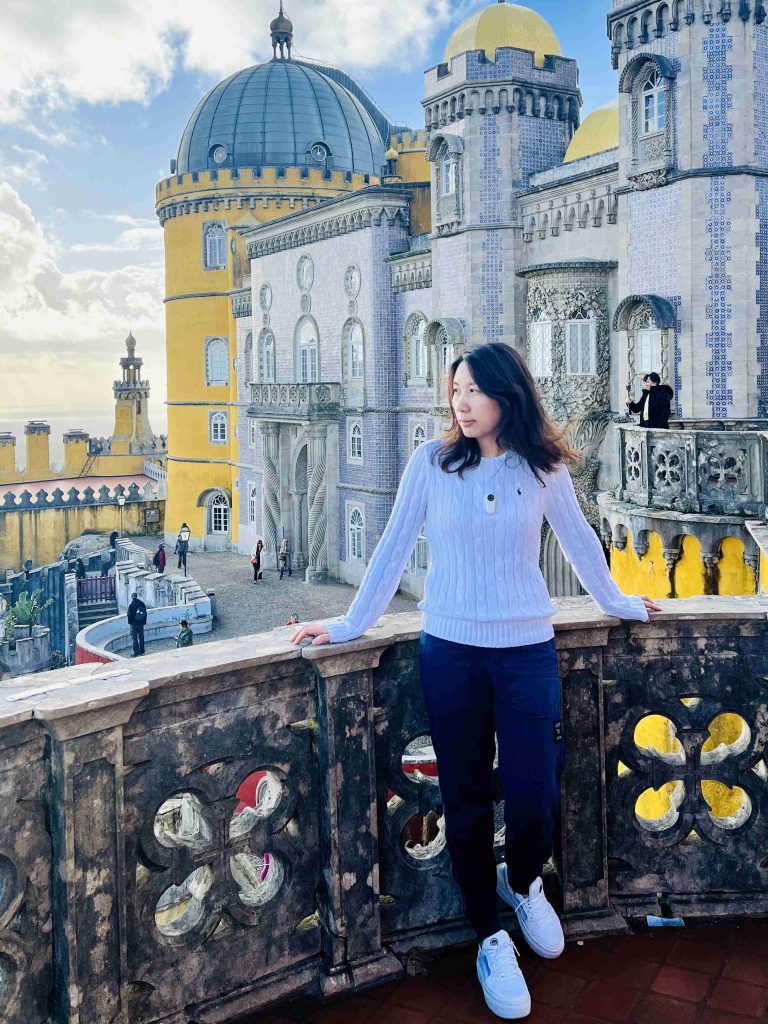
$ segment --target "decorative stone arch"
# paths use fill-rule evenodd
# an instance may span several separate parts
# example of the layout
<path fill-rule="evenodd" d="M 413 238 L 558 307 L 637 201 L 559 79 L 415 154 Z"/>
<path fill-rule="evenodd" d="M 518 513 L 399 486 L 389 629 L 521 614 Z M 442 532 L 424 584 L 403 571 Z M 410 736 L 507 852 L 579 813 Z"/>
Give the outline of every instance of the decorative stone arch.
<path fill-rule="evenodd" d="M 631 295 L 621 301 L 614 314 L 612 327 L 615 332 L 626 332 L 627 369 L 630 383 L 636 383 L 635 378 L 641 371 L 637 370 L 637 347 L 640 330 L 659 331 L 660 363 L 658 371 L 664 381 L 668 381 L 670 374 L 670 352 L 676 321 L 674 308 L 668 300 L 656 295 Z"/>
<path fill-rule="evenodd" d="M 633 189 L 644 189 L 666 184 L 666 174 L 675 164 L 674 114 L 675 94 L 673 86 L 676 75 L 675 68 L 667 58 L 659 54 L 645 52 L 636 55 L 627 64 L 620 77 L 619 91 L 629 96 L 630 155 L 628 177 Z M 664 122 L 661 128 L 645 133 L 643 124 L 644 110 L 644 87 L 653 74 L 658 76 L 659 86 L 653 87 L 657 96 L 655 103 L 659 105 L 663 96 L 664 105 Z M 651 24 L 656 23 L 652 17 Z"/>
<path fill-rule="evenodd" d="M 434 384 L 434 399 L 436 408 L 445 408 L 449 404 L 445 391 L 446 373 L 454 359 L 464 350 L 465 344 L 464 324 L 456 318 L 448 317 L 428 321 L 425 337 L 430 365 L 430 377 Z"/>
<path fill-rule="evenodd" d="M 654 65 L 660 76 L 671 81 L 676 78 L 676 72 L 670 60 L 662 55 L 649 52 L 644 52 L 635 56 L 628 62 L 623 70 L 619 80 L 619 92 L 631 93 L 636 80 L 646 65 L 650 64 Z"/>

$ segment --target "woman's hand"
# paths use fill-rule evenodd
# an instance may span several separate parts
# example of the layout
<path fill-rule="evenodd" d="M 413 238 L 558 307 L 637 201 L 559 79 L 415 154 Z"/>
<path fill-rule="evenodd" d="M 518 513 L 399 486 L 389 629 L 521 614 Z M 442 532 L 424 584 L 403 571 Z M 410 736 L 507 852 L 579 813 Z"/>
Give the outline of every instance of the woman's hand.
<path fill-rule="evenodd" d="M 321 623 L 309 623 L 300 626 L 290 640 L 295 645 L 300 645 L 302 641 L 308 638 L 313 638 L 312 645 L 321 645 L 330 643 L 330 637 L 326 626 Z"/>
<path fill-rule="evenodd" d="M 643 602 L 647 611 L 649 612 L 658 611 L 662 611 L 662 608 L 646 595 L 640 595 L 641 599 Z"/>

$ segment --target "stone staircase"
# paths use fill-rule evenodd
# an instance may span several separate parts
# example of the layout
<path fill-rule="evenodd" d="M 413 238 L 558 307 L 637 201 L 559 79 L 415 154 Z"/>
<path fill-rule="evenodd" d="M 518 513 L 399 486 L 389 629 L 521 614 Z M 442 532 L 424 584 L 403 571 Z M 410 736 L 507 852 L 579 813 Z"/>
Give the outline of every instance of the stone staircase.
<path fill-rule="evenodd" d="M 113 600 L 96 603 L 78 604 L 78 628 L 82 629 L 94 623 L 118 614 L 117 600 Z"/>

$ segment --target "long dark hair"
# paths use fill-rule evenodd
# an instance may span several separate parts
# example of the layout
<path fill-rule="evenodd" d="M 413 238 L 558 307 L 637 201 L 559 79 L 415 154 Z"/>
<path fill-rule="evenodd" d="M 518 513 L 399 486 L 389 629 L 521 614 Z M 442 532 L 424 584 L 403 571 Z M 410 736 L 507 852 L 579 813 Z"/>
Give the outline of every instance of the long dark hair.
<path fill-rule="evenodd" d="M 500 406 L 501 416 L 495 440 L 501 447 L 515 452 L 524 459 L 541 483 L 541 473 L 550 473 L 560 462 L 571 463 L 578 457 L 564 438 L 565 429 L 559 429 L 544 410 L 534 381 L 524 361 L 516 351 L 504 343 L 488 343 L 470 350 L 453 361 L 448 376 L 448 399 L 451 412 L 451 424 L 440 447 L 432 454 L 438 456 L 440 468 L 447 473 L 457 472 L 459 476 L 480 463 L 480 449 L 477 441 L 464 435 L 458 422 L 452 403 L 454 377 L 459 366 L 465 362 L 477 387 Z"/>

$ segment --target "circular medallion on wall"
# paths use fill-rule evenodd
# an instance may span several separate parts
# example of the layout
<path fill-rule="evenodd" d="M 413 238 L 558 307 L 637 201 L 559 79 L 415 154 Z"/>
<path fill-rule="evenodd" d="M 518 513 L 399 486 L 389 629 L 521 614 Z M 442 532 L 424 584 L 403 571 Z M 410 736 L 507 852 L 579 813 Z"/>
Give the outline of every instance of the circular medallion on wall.
<path fill-rule="evenodd" d="M 219 165 L 223 164 L 227 158 L 227 149 L 222 145 L 218 145 L 213 148 L 211 155 L 215 163 Z"/>
<path fill-rule="evenodd" d="M 355 298 L 359 293 L 361 281 L 360 269 L 355 265 L 350 265 L 345 272 L 344 281 L 344 285 L 346 293 L 349 298 Z"/>
<path fill-rule="evenodd" d="M 304 255 L 299 259 L 297 267 L 297 282 L 300 289 L 304 292 L 308 292 L 312 286 L 314 275 L 314 270 L 312 260 L 308 255 Z"/>
<path fill-rule="evenodd" d="M 301 310 L 304 315 L 309 314 L 311 309 L 311 298 L 309 294 L 305 293 L 301 297 Z"/>
<path fill-rule="evenodd" d="M 271 287 L 267 282 L 260 287 L 259 300 L 262 310 L 266 311 L 270 309 L 272 302 L 272 292 Z"/>

